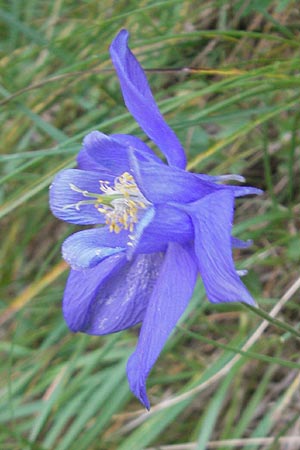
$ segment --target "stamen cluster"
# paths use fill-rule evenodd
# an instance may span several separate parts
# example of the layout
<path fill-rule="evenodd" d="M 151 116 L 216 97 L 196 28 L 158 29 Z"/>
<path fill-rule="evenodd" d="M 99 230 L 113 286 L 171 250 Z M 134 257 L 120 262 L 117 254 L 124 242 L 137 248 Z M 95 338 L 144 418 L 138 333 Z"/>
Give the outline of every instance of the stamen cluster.
<path fill-rule="evenodd" d="M 146 200 L 138 188 L 132 175 L 125 171 L 123 174 L 115 179 L 113 187 L 111 187 L 109 182 L 100 180 L 100 190 L 105 193 L 104 197 L 108 197 L 112 198 L 109 204 L 102 202 L 103 196 L 99 197 L 96 206 L 97 210 L 105 216 L 106 222 L 111 232 L 119 233 L 122 229 L 129 230 L 131 233 L 134 229 L 134 225 L 138 222 L 138 213 L 140 208 L 146 208 Z"/>

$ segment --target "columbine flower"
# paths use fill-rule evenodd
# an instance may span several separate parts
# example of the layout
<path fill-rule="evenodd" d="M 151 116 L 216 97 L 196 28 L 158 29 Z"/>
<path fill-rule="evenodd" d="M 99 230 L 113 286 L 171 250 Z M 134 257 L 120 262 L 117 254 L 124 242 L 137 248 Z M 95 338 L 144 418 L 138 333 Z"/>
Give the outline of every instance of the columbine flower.
<path fill-rule="evenodd" d="M 149 401 L 146 392 L 146 380 L 168 337 L 187 306 L 193 292 L 198 272 L 202 278 L 208 298 L 213 303 L 241 301 L 250 304 L 254 302 L 235 269 L 232 257 L 232 246 L 248 246 L 243 242 L 231 237 L 235 197 L 251 194 L 260 194 L 260 190 L 250 187 L 222 185 L 222 180 L 244 181 L 236 175 L 215 177 L 190 173 L 185 170 L 186 160 L 184 151 L 177 137 L 164 120 L 155 102 L 143 70 L 127 45 L 128 31 L 122 30 L 113 41 L 110 50 L 113 63 L 117 72 L 126 106 L 144 131 L 163 153 L 168 163 L 163 163 L 145 143 L 131 135 L 116 134 L 107 136 L 95 130 L 84 138 L 83 147 L 78 156 L 78 169 L 62 170 L 55 178 L 50 189 L 50 203 L 52 211 L 58 218 L 74 224 L 97 226 L 72 234 L 62 245 L 62 255 L 71 267 L 64 295 L 63 314 L 71 331 L 99 335 L 116 332 L 142 322 L 137 348 L 128 361 L 127 374 L 131 390 L 148 409 Z"/>

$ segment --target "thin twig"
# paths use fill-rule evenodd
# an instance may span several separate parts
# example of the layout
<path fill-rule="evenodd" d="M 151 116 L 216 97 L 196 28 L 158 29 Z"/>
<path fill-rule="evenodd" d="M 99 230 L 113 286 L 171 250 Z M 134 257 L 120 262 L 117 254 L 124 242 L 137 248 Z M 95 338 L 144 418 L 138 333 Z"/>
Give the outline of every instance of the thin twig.
<path fill-rule="evenodd" d="M 294 444 L 298 445 L 297 450 L 300 446 L 300 436 L 285 436 L 277 439 L 272 437 L 258 438 L 231 439 L 225 440 L 221 440 L 211 441 L 206 444 L 206 449 L 216 449 L 222 447 L 236 447 L 250 445 L 272 445 L 275 441 L 281 444 Z M 195 450 L 198 448 L 197 443 L 182 443 L 184 444 L 165 445 L 148 448 L 145 450 Z"/>
<path fill-rule="evenodd" d="M 86 70 L 70 72 L 49 77 L 20 89 L 0 101 L 0 106 L 3 106 L 21 95 L 27 92 L 41 88 L 50 83 L 61 81 L 68 78 L 83 78 L 95 74 L 99 74 L 114 73 L 114 68 L 94 68 Z M 229 69 L 225 68 L 224 69 L 220 68 L 217 69 L 205 67 L 200 67 L 196 68 L 190 67 L 176 67 L 174 68 L 145 68 L 144 71 L 150 73 L 160 73 L 171 74 L 175 73 L 212 75 L 227 76 L 235 76 L 244 74 L 247 72 L 240 69 L 234 68 Z"/>

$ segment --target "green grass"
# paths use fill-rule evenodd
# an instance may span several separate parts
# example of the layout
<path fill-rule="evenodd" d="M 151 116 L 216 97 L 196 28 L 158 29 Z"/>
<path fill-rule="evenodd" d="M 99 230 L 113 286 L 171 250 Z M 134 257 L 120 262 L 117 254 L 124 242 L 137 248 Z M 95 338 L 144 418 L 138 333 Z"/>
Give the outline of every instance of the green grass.
<path fill-rule="evenodd" d="M 298 2 L 290 0 L 241 1 L 207 0 L 195 2 L 185 0 L 93 1 L 77 2 L 69 0 L 0 1 L 0 44 L 1 166 L 0 193 L 1 242 L 0 321 L 1 327 L 0 450 L 136 450 L 150 448 L 173 449 L 276 449 L 299 434 L 299 358 L 300 168 L 299 134 L 300 118 L 300 43 Z M 247 177 L 247 183 L 265 189 L 265 196 L 237 201 L 235 235 L 255 240 L 253 248 L 235 253 L 236 266 L 250 270 L 244 280 L 261 308 L 257 310 L 238 305 L 213 305 L 208 303 L 200 279 L 188 309 L 149 377 L 148 387 L 152 410 L 146 413 L 129 391 L 125 373 L 126 362 L 136 343 L 138 329 L 103 337 L 75 335 L 68 331 L 61 314 L 61 301 L 68 270 L 60 255 L 61 242 L 77 228 L 54 219 L 48 209 L 48 187 L 55 173 L 64 167 L 73 167 L 83 136 L 95 128 L 105 133 L 133 133 L 144 139 L 144 135 L 124 107 L 117 79 L 108 55 L 108 46 L 119 29 L 125 27 L 131 32 L 131 46 L 148 73 L 155 96 L 169 124 L 173 127 L 187 151 L 190 170 L 211 174 L 239 173 Z"/>

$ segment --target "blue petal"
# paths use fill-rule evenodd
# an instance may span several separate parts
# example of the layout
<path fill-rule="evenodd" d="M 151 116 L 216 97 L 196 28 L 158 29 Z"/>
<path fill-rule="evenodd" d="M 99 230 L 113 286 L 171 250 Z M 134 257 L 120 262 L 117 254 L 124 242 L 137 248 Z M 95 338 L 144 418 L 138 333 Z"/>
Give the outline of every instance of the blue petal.
<path fill-rule="evenodd" d="M 261 195 L 265 192 L 264 191 L 258 188 L 253 187 L 249 186 L 226 186 L 226 188 L 232 190 L 232 193 L 233 191 L 235 197 L 238 197 L 250 195 Z"/>
<path fill-rule="evenodd" d="M 238 248 L 246 248 L 250 247 L 253 243 L 254 242 L 250 239 L 246 241 L 242 240 L 239 239 L 235 237 L 231 237 L 231 242 L 233 247 Z"/>
<path fill-rule="evenodd" d="M 145 253 L 150 253 L 158 250 L 157 248 L 157 244 L 154 245 L 154 249 L 151 245 L 150 247 L 148 241 L 142 238 L 143 234 L 145 230 L 153 219 L 155 215 L 155 210 L 153 207 L 149 207 L 136 225 L 134 231 L 130 236 L 131 241 L 128 244 L 127 257 L 129 261 L 138 250 L 138 245 L 141 244 L 139 249 L 139 253 Z M 144 252 L 143 250 L 144 247 L 147 250 Z M 161 246 L 159 242 L 160 251 Z"/>
<path fill-rule="evenodd" d="M 171 241 L 174 241 L 178 243 L 184 243 L 193 240 L 194 234 L 192 223 L 190 218 L 187 213 L 172 206 L 165 204 L 160 204 L 155 207 L 155 216 L 152 222 L 148 226 L 144 234 L 144 239 L 148 239 L 148 235 L 153 237 L 152 239 L 159 242 L 163 242 L 166 244 Z"/>
<path fill-rule="evenodd" d="M 93 131 L 84 138 L 82 150 L 79 153 L 77 160 L 79 168 L 87 170 L 107 170 L 116 176 L 121 174 L 130 170 L 130 163 L 129 165 L 130 154 L 134 153 L 137 159 L 144 161 L 152 160 L 162 165 L 161 161 L 146 144 L 136 137 L 129 135 L 119 134 L 115 134 L 108 136 L 98 131 Z"/>
<path fill-rule="evenodd" d="M 62 248 L 62 254 L 67 263 L 75 270 L 80 270 L 94 267 L 104 259 L 114 254 L 126 250 L 128 238 L 128 232 L 121 232 L 117 234 L 110 232 L 107 227 L 80 231 L 68 237 L 64 242 Z"/>
<path fill-rule="evenodd" d="M 213 192 L 227 188 L 201 178 L 191 173 L 184 170 L 162 164 L 157 164 L 150 161 L 146 163 L 138 160 L 131 154 L 131 165 L 134 176 L 139 188 L 145 197 L 151 202 L 156 204 L 170 202 L 174 202 L 185 203 L 192 202 L 200 198 Z"/>
<path fill-rule="evenodd" d="M 186 164 L 186 159 L 184 151 L 178 139 L 175 134 L 166 123 L 156 104 L 143 69 L 127 45 L 129 35 L 126 30 L 121 30 L 112 43 L 110 49 L 111 57 L 118 75 L 125 103 L 128 109 L 144 131 L 155 143 L 165 155 L 170 165 L 184 168 Z"/>
<path fill-rule="evenodd" d="M 223 174 L 225 175 L 214 176 L 215 180 L 218 182 L 231 181 L 235 181 L 243 183 L 246 181 L 244 177 L 238 174 Z"/>
<path fill-rule="evenodd" d="M 63 306 L 65 319 L 70 329 L 74 331 L 81 331 L 88 334 L 101 335 L 116 332 L 130 327 L 143 320 L 145 311 L 163 261 L 163 254 L 139 255 L 128 263 L 124 255 L 119 253 L 106 259 L 92 269 L 81 271 L 71 271 L 66 288 Z"/>
<path fill-rule="evenodd" d="M 208 298 L 212 303 L 235 302 L 241 301 L 252 305 L 256 304 L 237 274 L 235 269 L 231 251 L 232 242 L 231 233 L 233 217 L 234 196 L 232 192 L 224 190 L 205 197 L 198 201 L 186 206 L 186 210 L 189 210 L 194 225 L 195 233 L 195 250 L 198 261 L 199 270 L 205 287 Z"/>
<path fill-rule="evenodd" d="M 204 174 L 194 174 L 201 179 L 208 181 L 215 182 L 232 181 L 245 182 L 245 178 L 243 176 L 234 174 L 228 174 L 217 176 L 210 175 Z"/>
<path fill-rule="evenodd" d="M 105 167 L 107 169 L 116 176 L 129 171 L 129 158 L 128 149 L 117 140 L 98 131 L 93 131 L 84 138 L 83 145 L 83 152 L 87 153 L 88 157 L 93 159 L 97 165 Z"/>
<path fill-rule="evenodd" d="M 90 307 L 92 303 L 96 299 L 100 289 L 107 279 L 119 270 L 126 262 L 126 258 L 124 254 L 120 253 L 111 256 L 93 268 L 81 271 L 71 270 L 67 282 L 64 294 L 63 303 L 63 314 L 66 322 L 71 331 L 77 332 L 82 331 L 84 332 L 90 321 Z"/>
<path fill-rule="evenodd" d="M 111 175 L 106 172 L 92 172 L 75 169 L 67 169 L 58 173 L 54 179 L 50 187 L 49 197 L 50 201 L 50 208 L 54 215 L 60 219 L 71 223 L 83 225 L 104 223 L 104 217 L 98 211 L 93 204 L 80 204 L 78 203 L 89 199 L 80 192 L 78 192 L 71 188 L 71 184 L 82 190 L 88 191 L 92 193 L 101 194 L 99 180 L 105 180 L 112 183 L 114 179 Z"/>
<path fill-rule="evenodd" d="M 100 170 L 101 171 L 106 169 L 103 165 L 97 163 L 94 158 L 93 158 L 89 155 L 84 147 L 83 147 L 78 154 L 76 159 L 77 161 L 77 168 L 83 170 L 92 171 L 96 171 Z"/>
<path fill-rule="evenodd" d="M 193 226 L 190 218 L 187 213 L 175 207 L 161 204 L 154 207 L 149 208 L 137 224 L 134 231 L 131 233 L 129 247 L 126 254 L 129 260 L 135 253 L 152 253 L 154 252 L 165 251 L 169 242 L 172 241 L 180 243 L 184 243 L 192 240 L 194 236 Z"/>
<path fill-rule="evenodd" d="M 127 367 L 127 374 L 131 390 L 142 403 L 149 409 L 150 405 L 146 392 L 146 380 L 168 337 L 186 308 L 192 295 L 197 275 L 197 267 L 193 253 L 190 248 L 181 246 L 175 243 L 170 243 L 158 279 L 151 296 L 143 322 L 136 350 L 130 358 Z"/>
<path fill-rule="evenodd" d="M 195 174 L 195 176 L 205 181 L 221 183 L 225 181 L 232 181 L 245 182 L 245 178 L 243 176 L 234 174 L 229 174 L 217 176 L 212 176 L 204 174 Z M 262 195 L 264 192 L 260 189 L 249 186 L 224 185 L 223 184 L 223 188 L 233 191 L 235 197 L 239 197 L 249 195 Z"/>
<path fill-rule="evenodd" d="M 141 140 L 135 136 L 131 135 L 121 134 L 112 134 L 111 137 L 116 140 L 130 150 L 138 154 L 138 157 L 143 158 L 146 160 L 150 159 L 158 163 L 162 164 L 161 160 L 153 151 L 150 147 Z"/>

